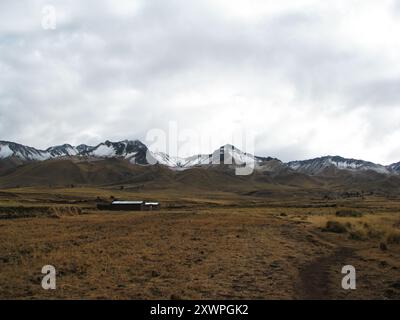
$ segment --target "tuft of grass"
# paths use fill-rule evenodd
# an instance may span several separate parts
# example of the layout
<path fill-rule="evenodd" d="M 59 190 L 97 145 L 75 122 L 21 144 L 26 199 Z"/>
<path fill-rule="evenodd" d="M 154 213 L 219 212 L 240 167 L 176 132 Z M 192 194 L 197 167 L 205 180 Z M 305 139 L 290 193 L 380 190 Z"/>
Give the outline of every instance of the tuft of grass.
<path fill-rule="evenodd" d="M 81 215 L 82 213 L 82 209 L 78 207 L 70 206 L 53 206 L 48 209 L 49 214 L 47 215 L 51 218 L 59 218 L 63 216 L 74 216 Z"/>
<path fill-rule="evenodd" d="M 353 240 L 364 240 L 368 238 L 365 232 L 362 231 L 364 230 L 355 230 L 350 232 L 349 233 L 349 238 Z"/>
<path fill-rule="evenodd" d="M 345 209 L 343 210 L 339 210 L 336 212 L 336 216 L 339 217 L 361 217 L 364 215 L 361 212 L 353 210 Z"/>
<path fill-rule="evenodd" d="M 347 229 L 345 225 L 340 222 L 336 221 L 328 221 L 326 224 L 325 228 L 324 228 L 321 230 L 325 232 L 340 233 L 346 233 L 347 231 Z"/>
<path fill-rule="evenodd" d="M 400 244 L 400 231 L 394 230 L 390 232 L 386 235 L 386 243 L 389 244 Z"/>

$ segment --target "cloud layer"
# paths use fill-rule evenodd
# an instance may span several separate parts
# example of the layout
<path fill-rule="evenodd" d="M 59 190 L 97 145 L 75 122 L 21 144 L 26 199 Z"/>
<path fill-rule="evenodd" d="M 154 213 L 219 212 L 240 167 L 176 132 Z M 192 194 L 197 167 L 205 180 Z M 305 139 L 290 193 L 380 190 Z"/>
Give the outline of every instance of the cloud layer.
<path fill-rule="evenodd" d="M 52 1 L 57 17 L 56 30 L 42 29 L 43 9 L 49 2 L 36 0 L 22 2 L 4 0 L 0 4 L 0 139 L 15 141 L 41 148 L 66 142 L 95 144 L 104 140 L 139 139 L 146 140 L 147 131 L 156 128 L 167 130 L 171 123 L 177 124 L 180 130 L 191 129 L 212 140 L 210 148 L 201 152 L 209 152 L 228 141 L 234 130 L 241 126 L 255 132 L 257 154 L 274 156 L 286 161 L 330 154 L 369 160 L 385 164 L 400 161 L 400 6 L 399 1 L 351 0 L 321 1 L 313 0 L 283 1 L 251 0 L 167 0 L 108 1 L 90 0 Z"/>

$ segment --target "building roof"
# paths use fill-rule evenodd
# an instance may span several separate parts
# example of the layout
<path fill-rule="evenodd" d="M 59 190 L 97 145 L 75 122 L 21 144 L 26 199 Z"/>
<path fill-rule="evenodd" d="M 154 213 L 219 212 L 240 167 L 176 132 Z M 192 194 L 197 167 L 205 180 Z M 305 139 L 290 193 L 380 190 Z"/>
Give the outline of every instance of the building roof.
<path fill-rule="evenodd" d="M 145 202 L 143 201 L 114 201 L 112 202 L 113 206 L 114 204 L 119 205 L 117 204 L 127 205 L 138 204 L 142 204 Z"/>
<path fill-rule="evenodd" d="M 159 205 L 159 202 L 145 202 L 145 205 L 150 205 L 154 206 Z"/>

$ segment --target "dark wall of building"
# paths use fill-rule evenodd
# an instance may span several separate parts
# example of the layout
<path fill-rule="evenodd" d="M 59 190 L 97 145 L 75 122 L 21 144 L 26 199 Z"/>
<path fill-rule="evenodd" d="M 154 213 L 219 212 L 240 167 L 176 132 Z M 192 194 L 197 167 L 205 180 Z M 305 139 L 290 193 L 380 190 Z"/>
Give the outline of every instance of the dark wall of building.
<path fill-rule="evenodd" d="M 98 204 L 97 207 L 100 210 L 121 211 L 139 211 L 143 210 L 143 204 Z"/>

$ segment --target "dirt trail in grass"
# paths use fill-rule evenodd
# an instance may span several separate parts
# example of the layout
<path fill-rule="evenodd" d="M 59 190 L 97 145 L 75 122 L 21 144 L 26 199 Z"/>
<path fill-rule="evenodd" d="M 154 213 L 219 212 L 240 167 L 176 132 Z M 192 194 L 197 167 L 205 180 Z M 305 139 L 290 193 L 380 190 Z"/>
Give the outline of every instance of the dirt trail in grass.
<path fill-rule="evenodd" d="M 339 247 L 332 253 L 330 255 L 319 257 L 304 265 L 300 270 L 298 283 L 296 287 L 297 295 L 297 299 L 314 300 L 335 299 L 335 295 L 332 286 L 332 281 L 336 278 L 335 273 L 339 273 L 348 259 L 354 256 L 354 250 L 347 247 Z M 334 285 L 340 286 L 339 282 Z"/>

